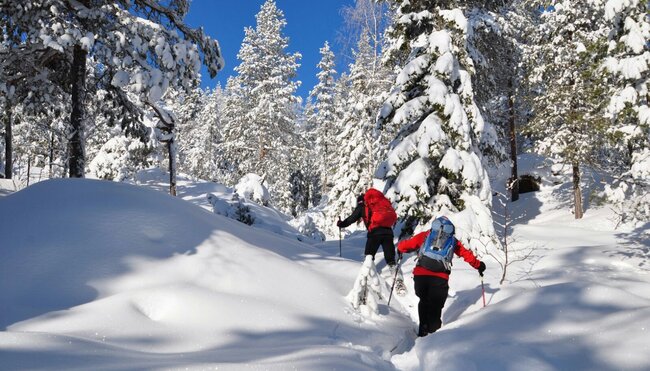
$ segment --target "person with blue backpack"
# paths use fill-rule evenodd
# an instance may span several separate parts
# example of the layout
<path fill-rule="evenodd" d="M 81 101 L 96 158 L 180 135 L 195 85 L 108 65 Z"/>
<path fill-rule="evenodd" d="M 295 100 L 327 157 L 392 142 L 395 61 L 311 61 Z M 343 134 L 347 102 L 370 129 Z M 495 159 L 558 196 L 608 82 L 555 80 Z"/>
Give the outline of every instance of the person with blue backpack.
<path fill-rule="evenodd" d="M 418 336 L 425 336 L 438 330 L 442 325 L 442 312 L 449 290 L 448 282 L 451 271 L 452 259 L 454 254 L 461 257 L 482 275 L 486 268 L 485 264 L 481 261 L 455 237 L 455 228 L 452 222 L 447 218 L 443 216 L 435 219 L 432 223 L 430 230 L 422 232 L 409 239 L 401 241 L 398 245 L 399 254 L 418 251 L 417 263 L 413 271 L 415 288 L 415 292 L 420 301 L 418 305 L 419 325 Z"/>

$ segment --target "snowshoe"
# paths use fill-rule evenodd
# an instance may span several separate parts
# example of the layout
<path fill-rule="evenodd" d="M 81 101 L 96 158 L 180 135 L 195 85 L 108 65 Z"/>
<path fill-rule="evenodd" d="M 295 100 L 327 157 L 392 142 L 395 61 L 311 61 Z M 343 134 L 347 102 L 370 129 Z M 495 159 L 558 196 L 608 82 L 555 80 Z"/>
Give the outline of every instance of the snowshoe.
<path fill-rule="evenodd" d="M 367 282 L 365 283 L 364 283 L 362 288 L 359 293 L 359 305 L 366 305 L 367 303 L 368 286 Z"/>
<path fill-rule="evenodd" d="M 407 288 L 403 280 L 403 279 L 398 277 L 395 283 L 395 290 L 397 295 L 400 296 L 405 296 L 407 292 Z"/>
<path fill-rule="evenodd" d="M 402 270 L 395 266 L 390 266 L 389 268 L 390 270 L 391 278 L 395 278 L 394 287 L 395 293 L 399 296 L 405 296 L 407 292 L 407 289 L 403 279 L 403 276 L 401 271 Z M 399 270 L 396 275 L 396 269 L 400 269 Z"/>

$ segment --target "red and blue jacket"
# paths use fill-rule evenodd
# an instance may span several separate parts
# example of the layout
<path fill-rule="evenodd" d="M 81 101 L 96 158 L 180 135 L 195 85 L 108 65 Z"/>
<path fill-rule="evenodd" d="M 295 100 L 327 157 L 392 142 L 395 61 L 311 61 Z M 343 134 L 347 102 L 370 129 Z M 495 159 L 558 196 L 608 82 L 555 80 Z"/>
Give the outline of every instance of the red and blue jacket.
<path fill-rule="evenodd" d="M 418 234 L 409 239 L 401 241 L 398 245 L 398 251 L 402 253 L 408 253 L 419 249 L 424 243 L 429 235 L 430 231 L 426 231 Z M 474 268 L 478 269 L 481 262 L 477 257 L 458 240 L 457 241 L 454 251 L 455 254 L 461 257 Z M 449 280 L 449 273 L 432 271 L 421 266 L 416 266 L 413 271 L 414 276 L 435 276 Z"/>

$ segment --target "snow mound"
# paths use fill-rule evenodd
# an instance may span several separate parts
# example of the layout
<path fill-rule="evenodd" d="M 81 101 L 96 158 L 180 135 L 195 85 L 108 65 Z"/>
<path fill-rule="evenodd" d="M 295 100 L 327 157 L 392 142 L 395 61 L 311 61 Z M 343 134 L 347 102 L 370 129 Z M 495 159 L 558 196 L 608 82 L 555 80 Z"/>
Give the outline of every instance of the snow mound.
<path fill-rule="evenodd" d="M 255 174 L 250 173 L 243 176 L 235 187 L 235 192 L 247 199 L 263 205 L 267 205 L 270 199 L 270 195 L 268 189 L 264 184 L 264 180 L 259 176 Z"/>
<path fill-rule="evenodd" d="M 306 369 L 390 369 L 388 350 L 394 346 L 394 333 L 412 325 L 407 318 L 398 314 L 378 319 L 383 325 L 361 324 L 347 312 L 346 291 L 352 283 L 360 264 L 338 258 L 296 240 L 258 229 L 219 215 L 158 191 L 126 184 L 94 180 L 61 179 L 45 181 L 0 199 L 0 233 L 4 238 L 0 250 L 0 343 L 4 367 L 11 369 L 98 369 L 225 368 L 238 369 L 242 366 L 281 369 L 297 366 Z"/>
<path fill-rule="evenodd" d="M 289 223 L 290 217 L 271 207 L 246 199 L 240 194 L 231 188 L 215 182 L 198 180 L 191 180 L 181 175 L 177 177 L 177 191 L 178 197 L 217 214 L 251 225 L 256 228 L 268 231 L 300 241 L 308 243 L 315 243 L 319 240 L 314 238 L 311 233 L 305 234 Z M 168 189 L 169 174 L 159 169 L 149 169 L 137 172 L 134 183 L 167 193 Z"/>
<path fill-rule="evenodd" d="M 378 273 L 372 256 L 367 255 L 355 281 L 353 287 L 346 297 L 352 307 L 360 311 L 362 316 L 372 318 L 379 314 L 379 301 L 388 297 L 384 284 L 381 280 Z"/>

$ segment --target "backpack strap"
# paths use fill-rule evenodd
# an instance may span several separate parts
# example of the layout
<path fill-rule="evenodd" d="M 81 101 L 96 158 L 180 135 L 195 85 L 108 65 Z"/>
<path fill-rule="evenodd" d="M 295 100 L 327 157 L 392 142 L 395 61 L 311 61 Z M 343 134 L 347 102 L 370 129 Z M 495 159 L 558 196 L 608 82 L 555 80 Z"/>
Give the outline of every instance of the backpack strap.
<path fill-rule="evenodd" d="M 420 258 L 425 250 L 432 245 L 434 236 L 433 229 L 430 229 L 430 231 L 424 243 L 419 250 L 418 255 L 418 259 Z M 437 234 L 436 235 L 437 240 L 436 241 L 436 245 L 437 245 L 441 236 L 443 228 L 443 227 L 442 223 L 439 230 Z"/>
<path fill-rule="evenodd" d="M 421 266 L 429 270 L 436 272 L 450 272 L 451 268 L 453 255 L 455 250 L 456 240 L 453 225 L 445 218 L 437 218 L 432 224 L 429 234 L 418 252 L 418 259 L 416 265 Z M 452 226 L 451 233 L 445 231 L 445 226 Z M 445 241 L 441 241 L 444 233 Z M 439 223 L 439 228 L 433 229 L 437 227 L 436 223 Z M 436 248 L 432 249 L 434 245 Z"/>

